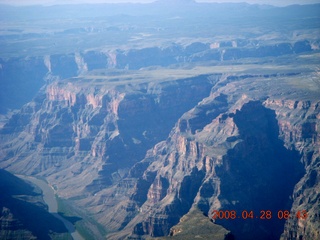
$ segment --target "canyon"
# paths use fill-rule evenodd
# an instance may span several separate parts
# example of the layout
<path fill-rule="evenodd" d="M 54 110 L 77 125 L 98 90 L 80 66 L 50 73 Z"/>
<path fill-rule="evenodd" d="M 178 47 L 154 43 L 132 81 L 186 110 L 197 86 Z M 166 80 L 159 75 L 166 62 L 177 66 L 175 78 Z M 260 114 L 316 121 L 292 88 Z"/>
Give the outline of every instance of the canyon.
<path fill-rule="evenodd" d="M 50 239 L 54 238 L 59 239 L 73 239 L 68 237 L 67 230 L 61 222 L 48 212 L 47 206 L 43 200 L 41 190 L 30 183 L 25 181 L 2 169 L 0 170 L 1 184 L 0 183 L 1 194 L 0 205 L 1 209 L 0 226 L 1 230 L 0 235 L 1 239 Z"/>
<path fill-rule="evenodd" d="M 145 35 L 134 32 L 141 27 L 139 17 L 132 17 L 131 26 L 125 17 L 117 28 L 98 31 L 90 28 L 66 28 L 62 34 L 73 39 L 79 35 L 82 39 L 105 31 L 114 33 L 120 31 L 129 32 L 128 45 L 96 47 L 61 53 L 62 44 L 59 49 L 40 48 L 27 56 L 15 56 L 8 50 L 0 60 L 0 96 L 2 121 L 0 131 L 0 168 L 8 172 L 45 179 L 56 191 L 63 213 L 77 220 L 75 226 L 89 239 L 193 239 L 200 236 L 205 239 L 314 239 L 320 238 L 320 191 L 320 134 L 320 86 L 318 20 L 317 15 L 310 11 L 310 6 L 279 8 L 237 4 L 207 5 L 191 3 L 197 16 L 199 10 L 211 5 L 231 11 L 221 17 L 221 27 L 216 29 L 218 36 L 201 38 L 181 29 L 171 38 L 172 29 L 150 30 L 155 36 L 159 31 L 162 39 L 153 42 Z M 225 24 L 235 27 L 239 17 L 245 23 L 249 23 L 249 17 L 242 16 L 244 10 L 259 20 L 238 32 L 219 34 Z M 236 211 L 237 219 L 212 218 L 215 211 Z M 265 29 L 262 20 L 270 13 L 269 19 L 273 22 L 283 18 L 288 21 Z M 170 12 L 154 19 L 156 28 L 175 15 Z M 197 24 L 193 17 L 184 15 L 192 10 L 188 7 L 172 12 L 181 15 L 193 24 Z M 206 12 L 199 21 L 207 24 L 194 31 L 206 32 L 210 13 Z M 7 209 L 14 210 L 4 203 L 0 223 L 4 225 Z M 243 219 L 241 214 L 244 210 L 255 213 L 253 219 Z M 279 219 L 279 211 L 290 211 L 290 219 Z M 273 218 L 261 220 L 261 211 L 270 211 Z M 300 26 L 292 10 L 298 9 Z M 45 34 L 37 37 L 31 50 Z M 255 11 L 261 12 L 261 18 L 257 17 Z M 306 212 L 306 217 L 296 214 Z M 282 24 L 287 26 L 285 34 Z M 24 234 L 34 233 L 32 229 Z M 229 21 L 229 13 L 234 17 Z M 139 37 L 139 43 L 133 39 Z"/>

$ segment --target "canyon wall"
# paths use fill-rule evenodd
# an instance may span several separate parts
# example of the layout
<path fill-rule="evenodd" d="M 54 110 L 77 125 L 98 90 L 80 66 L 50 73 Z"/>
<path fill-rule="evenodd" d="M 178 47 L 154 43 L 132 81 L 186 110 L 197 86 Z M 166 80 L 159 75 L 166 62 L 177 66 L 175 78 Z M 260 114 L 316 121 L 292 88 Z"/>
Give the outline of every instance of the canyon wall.
<path fill-rule="evenodd" d="M 252 211 L 258 216 L 261 210 L 271 210 L 275 216 L 270 220 L 235 220 L 215 219 L 216 223 L 226 228 L 239 239 L 279 239 L 280 235 L 285 239 L 293 239 L 300 236 L 304 239 L 319 237 L 318 202 L 319 122 L 319 103 L 316 92 L 302 94 L 302 90 L 287 83 L 295 76 L 289 73 L 284 75 L 270 74 L 211 74 L 166 81 L 133 80 L 126 84 L 121 81 L 100 84 L 103 80 L 87 78 L 74 78 L 52 82 L 38 94 L 34 101 L 27 104 L 1 129 L 0 136 L 2 142 L 0 167 L 13 172 L 44 177 L 53 185 L 60 197 L 72 200 L 75 205 L 85 209 L 110 232 L 109 239 L 156 237 L 168 235 L 172 226 L 176 225 L 183 216 L 196 207 L 211 219 L 213 210 L 234 210 L 239 214 L 244 210 Z M 295 217 L 285 221 L 276 217 L 277 210 L 289 210 L 293 217 L 297 211 L 306 210 L 309 216 L 305 219 Z M 277 81 L 276 88 L 268 83 Z"/>
<path fill-rule="evenodd" d="M 33 56 L 21 58 L 17 57 L 0 59 L 0 75 L 1 79 L 0 86 L 0 98 L 1 104 L 0 109 L 0 113 L 4 114 L 11 109 L 18 109 L 31 100 L 44 85 L 53 81 L 57 78 L 62 79 L 73 77 L 83 74 L 89 71 L 100 69 L 135 69 L 146 68 L 152 66 L 159 66 L 166 67 L 173 64 L 205 62 L 212 61 L 223 62 L 221 61 L 236 60 L 246 58 L 255 58 L 272 56 L 274 57 L 289 54 L 297 54 L 303 52 L 311 52 L 319 49 L 319 42 L 312 39 L 307 39 L 290 43 L 286 42 L 270 45 L 254 40 L 235 39 L 230 41 L 194 42 L 188 45 L 172 44 L 166 47 L 158 46 L 143 48 L 124 50 L 120 48 L 115 50 L 91 50 L 66 54 L 56 54 L 41 56 Z"/>
<path fill-rule="evenodd" d="M 96 239 L 195 239 L 273 239 L 300 240 L 320 239 L 320 176 L 319 129 L 320 125 L 319 16 L 320 4 L 279 7 L 254 4 L 202 3 L 186 0 L 169 1 L 165 0 L 149 4 L 62 5 L 23 7 L 1 6 L 0 17 L 4 23 L 0 30 L 1 57 L 0 62 L 0 238 L 58 239 L 71 237 L 47 211 L 38 189 L 20 180 L 9 172 L 37 177 L 46 180 L 58 196 L 60 210 L 85 234 Z M 232 213 L 233 219 L 226 219 L 226 212 Z"/>

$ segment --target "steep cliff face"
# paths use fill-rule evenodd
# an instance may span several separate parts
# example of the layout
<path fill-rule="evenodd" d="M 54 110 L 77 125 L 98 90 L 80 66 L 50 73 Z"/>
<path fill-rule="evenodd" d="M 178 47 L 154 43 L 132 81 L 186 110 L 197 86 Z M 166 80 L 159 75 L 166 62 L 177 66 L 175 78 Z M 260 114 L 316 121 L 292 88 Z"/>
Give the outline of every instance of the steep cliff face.
<path fill-rule="evenodd" d="M 294 217 L 286 221 L 284 234 L 282 235 L 282 239 L 316 239 L 320 237 L 319 224 L 319 162 L 320 156 L 319 149 L 319 102 L 305 101 L 268 101 L 267 106 L 273 107 L 278 112 L 279 118 L 280 136 L 284 141 L 287 148 L 291 149 L 295 149 L 300 153 L 301 161 L 304 165 L 306 172 L 304 176 L 300 180 L 295 187 L 293 195 L 293 205 L 291 210 L 293 214 L 300 213 L 297 211 L 306 211 L 305 217 Z M 299 124 L 295 124 L 290 121 L 291 118 L 299 119 L 299 117 L 305 120 Z M 286 116 L 282 113 L 281 108 L 291 109 L 292 113 Z"/>
<path fill-rule="evenodd" d="M 25 174 L 39 174 L 58 180 L 57 184 L 67 197 L 74 194 L 70 189 L 66 179 L 74 179 L 79 178 L 75 192 L 82 192 L 84 188 L 93 193 L 109 185 L 113 185 L 138 161 L 144 157 L 146 150 L 166 137 L 177 119 L 187 110 L 209 93 L 212 82 L 208 82 L 208 75 L 174 81 L 169 81 L 157 84 L 151 83 L 143 83 L 132 86 L 119 85 L 115 87 L 88 87 L 79 81 L 75 82 L 60 81 L 52 83 L 32 102 L 24 107 L 20 113 L 16 114 L 2 130 L 2 139 L 7 141 L 2 150 L 4 158 L 0 165 L 12 171 L 18 171 Z M 219 74 L 213 78 L 219 79 Z M 19 151 L 15 148 L 19 144 Z"/>
<path fill-rule="evenodd" d="M 83 219 L 78 222 L 97 240 L 107 232 L 107 239 L 144 239 L 172 235 L 177 239 L 184 239 L 189 233 L 193 237 L 229 239 L 319 239 L 320 171 L 319 121 L 320 117 L 319 26 L 319 4 L 279 8 L 275 7 L 245 4 L 207 4 L 184 0 L 166 1 L 149 4 L 93 5 L 36 7 L 18 8 L 1 6 L 0 17 L 7 24 L 1 26 L 0 93 L 0 168 L 13 172 L 45 178 L 61 199 L 62 207 Z M 49 218 L 39 194 L 31 193 L 30 186 L 18 182 L 30 192 L 13 194 L 1 189 L 0 208 L 0 237 L 51 239 L 50 230 L 65 238 L 64 231 L 51 222 L 55 229 L 34 224 L 33 218 L 39 215 Z M 17 179 L 8 182 L 0 170 L 0 187 L 7 187 Z M 234 220 L 215 215 L 215 211 L 233 213 Z M 279 211 L 288 213 L 280 218 Z M 36 222 L 47 223 L 37 217 Z"/>
<path fill-rule="evenodd" d="M 318 214 L 319 126 L 319 102 L 316 82 L 312 79 L 314 72 L 304 74 L 292 73 L 274 74 L 263 70 L 259 75 L 238 73 L 203 75 L 175 80 L 164 79 L 153 82 L 146 78 L 129 79 L 127 74 L 115 76 L 92 75 L 53 82 L 19 112 L 1 129 L 2 155 L 0 166 L 14 172 L 43 176 L 56 188 L 60 197 L 72 199 L 73 203 L 84 208 L 109 231 L 116 232 L 109 235 L 108 239 L 120 239 L 129 236 L 139 239 L 149 235 L 154 237 L 168 235 L 172 227 L 195 206 L 211 219 L 213 210 L 234 210 L 240 217 L 243 210 L 254 212 L 255 219 L 214 219 L 217 223 L 229 230 L 238 239 L 278 239 L 282 233 L 283 239 L 293 239 L 297 236 L 316 238 L 318 234 Z M 278 210 L 287 210 L 294 216 L 286 221 L 277 218 Z M 311 89 L 302 88 L 297 80 L 305 76 Z M 272 212 L 273 219 L 260 220 L 263 210 Z M 304 219 L 295 217 L 298 210 L 307 212 L 308 218 Z M 198 229 L 205 227 L 199 224 Z"/>
<path fill-rule="evenodd" d="M 283 239 L 293 239 L 300 236 L 304 239 L 316 238 L 318 233 L 317 197 L 318 191 L 317 168 L 309 164 L 320 161 L 313 154 L 318 145 L 318 130 L 319 100 L 293 100 L 296 94 L 289 89 L 283 88 L 280 97 L 285 91 L 288 99 L 280 99 L 276 96 L 258 100 L 251 98 L 257 94 L 252 90 L 243 95 L 234 91 L 233 84 L 227 78 L 224 86 L 206 98 L 179 119 L 167 140 L 158 144 L 148 152 L 144 160 L 134 166 L 123 183 L 130 183 L 130 187 L 117 186 L 123 190 L 117 192 L 123 200 L 112 209 L 110 190 L 101 195 L 107 208 L 102 210 L 113 214 L 114 220 L 109 226 L 122 231 L 108 237 L 115 239 L 128 235 L 133 228 L 132 237 L 150 235 L 155 237 L 169 234 L 169 227 L 178 223 L 179 219 L 195 205 L 212 218 L 212 210 L 221 210 L 236 211 L 238 216 L 235 220 L 217 219 L 216 223 L 220 224 L 231 231 L 238 239 L 279 239 L 284 230 Z M 291 218 L 287 221 L 278 217 L 278 210 L 291 212 Z M 241 86 L 245 86 L 244 82 L 251 83 L 258 80 L 248 76 L 236 78 L 242 80 Z M 254 219 L 243 219 L 241 213 L 245 210 L 254 213 Z M 296 216 L 299 210 L 305 210 L 310 215 L 306 220 Z M 308 198 L 309 205 L 301 201 L 300 189 L 305 189 L 303 200 Z M 265 211 L 269 211 L 274 215 L 269 219 L 263 219 Z M 260 82 L 261 86 L 272 79 L 267 78 Z M 306 182 L 311 183 L 313 187 L 300 186 Z"/>
<path fill-rule="evenodd" d="M 244 210 L 253 211 L 255 220 L 247 219 L 244 224 L 240 224 L 243 220 L 235 219 L 234 221 L 226 220 L 217 220 L 217 222 L 229 229 L 240 239 L 278 239 L 283 230 L 284 221 L 277 218 L 277 213 L 279 209 L 288 209 L 292 203 L 290 199 L 294 186 L 303 175 L 304 171 L 302 164 L 299 163 L 299 156 L 298 152 L 289 150 L 284 147 L 284 143 L 278 139 L 279 129 L 274 111 L 267 109 L 260 103 L 251 101 L 245 105 L 238 111 L 234 115 L 233 120 L 239 131 L 239 137 L 242 141 L 238 144 L 224 156 L 222 166 L 216 169 L 217 175 L 220 179 L 220 195 L 218 198 L 221 204 L 221 209 L 227 210 L 232 209 L 240 214 Z M 263 211 L 270 211 L 274 214 L 273 218 L 263 222 Z"/>
<path fill-rule="evenodd" d="M 273 45 L 263 43 L 259 41 L 239 39 L 235 39 L 231 41 L 201 42 L 194 42 L 187 45 L 173 44 L 165 47 L 156 45 L 152 47 L 125 50 L 120 48 L 115 50 L 91 50 L 66 54 L 55 54 L 35 57 L 0 59 L 0 78 L 2 79 L 0 83 L 0 100 L 3 104 L 0 107 L 0 113 L 4 113 L 9 109 L 18 109 L 31 100 L 36 94 L 47 82 L 51 82 L 56 78 L 64 79 L 87 73 L 89 71 L 100 69 L 138 69 L 153 66 L 161 66 L 165 67 L 174 64 L 202 62 L 205 61 L 219 61 L 234 60 L 251 57 L 259 58 L 257 57 L 279 56 L 304 52 L 311 52 L 319 49 L 319 42 L 312 39 L 306 39 L 302 41 L 297 41 L 293 43 L 277 43 Z"/>

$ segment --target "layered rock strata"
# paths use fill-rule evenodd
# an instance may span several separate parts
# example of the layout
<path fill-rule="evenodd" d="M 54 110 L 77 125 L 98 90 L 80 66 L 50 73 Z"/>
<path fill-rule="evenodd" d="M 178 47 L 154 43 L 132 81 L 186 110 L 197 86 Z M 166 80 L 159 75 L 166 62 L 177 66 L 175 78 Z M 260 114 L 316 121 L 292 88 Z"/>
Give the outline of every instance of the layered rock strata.
<path fill-rule="evenodd" d="M 175 44 L 165 47 L 156 45 L 151 47 L 133 49 L 125 50 L 120 48 L 115 50 L 111 49 L 107 50 L 91 50 L 66 54 L 56 54 L 40 56 L 32 56 L 25 58 L 18 58 L 0 59 L 0 75 L 2 80 L 0 83 L 0 101 L 3 103 L 0 107 L 0 113 L 5 113 L 10 109 L 18 109 L 31 100 L 37 93 L 47 82 L 51 82 L 58 78 L 63 79 L 85 74 L 89 71 L 100 69 L 139 69 L 154 66 L 159 66 L 166 67 L 173 64 L 190 63 L 213 61 L 221 62 L 231 60 L 235 60 L 252 57 L 255 58 L 272 56 L 273 57 L 304 52 L 312 52 L 319 49 L 319 41 L 312 39 L 307 39 L 296 41 L 293 43 L 283 42 L 272 45 L 257 41 L 240 39 L 236 39 L 232 41 L 198 42 L 193 42 L 186 46 Z"/>
<path fill-rule="evenodd" d="M 274 74 L 262 69 L 260 74 L 212 74 L 171 80 L 167 78 L 156 81 L 144 78 L 129 79 L 127 75 L 119 77 L 88 76 L 53 82 L 19 112 L 1 129 L 2 155 L 0 166 L 14 172 L 43 176 L 55 187 L 60 197 L 67 198 L 86 210 L 109 231 L 108 239 L 123 239 L 127 237 L 138 239 L 168 235 L 172 227 L 195 206 L 211 219 L 213 210 L 235 210 L 239 217 L 243 210 L 253 211 L 257 217 L 262 209 L 271 211 L 274 217 L 267 221 L 255 220 L 234 220 L 216 219 L 216 223 L 221 224 L 239 239 L 278 239 L 282 233 L 284 240 L 299 237 L 316 238 L 318 233 L 317 207 L 319 183 L 317 175 L 319 168 L 319 101 L 316 81 L 312 78 L 314 72 Z M 308 219 L 291 218 L 286 221 L 278 219 L 276 215 L 278 210 L 287 210 L 292 213 L 302 210 L 308 211 Z M 312 88 L 303 88 L 298 84 L 301 77 Z"/>

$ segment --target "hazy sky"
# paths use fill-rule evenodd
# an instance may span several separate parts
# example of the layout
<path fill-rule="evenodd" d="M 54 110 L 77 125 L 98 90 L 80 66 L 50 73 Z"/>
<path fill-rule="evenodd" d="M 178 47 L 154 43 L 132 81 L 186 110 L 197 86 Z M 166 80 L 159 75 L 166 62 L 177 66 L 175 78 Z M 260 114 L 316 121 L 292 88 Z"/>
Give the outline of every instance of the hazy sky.
<path fill-rule="evenodd" d="M 154 1 L 156 0 L 0 0 L 0 3 L 4 3 L 14 5 L 28 5 L 37 4 L 46 5 L 59 4 L 82 3 L 117 3 L 130 2 L 149 3 Z M 301 4 L 320 3 L 320 0 L 195 0 L 198 2 L 246 2 L 250 3 L 267 4 L 273 5 L 282 6 L 293 4 Z"/>

